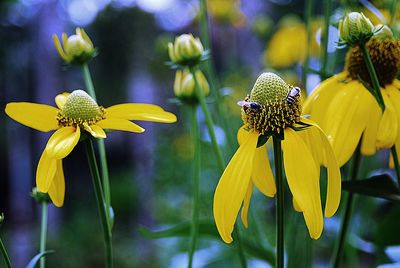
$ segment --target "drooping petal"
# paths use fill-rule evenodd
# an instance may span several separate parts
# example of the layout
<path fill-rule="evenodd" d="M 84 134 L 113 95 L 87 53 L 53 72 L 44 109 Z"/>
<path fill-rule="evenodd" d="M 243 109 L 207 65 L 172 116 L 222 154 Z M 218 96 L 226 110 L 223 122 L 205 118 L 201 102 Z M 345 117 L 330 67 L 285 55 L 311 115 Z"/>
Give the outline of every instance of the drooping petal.
<path fill-rule="evenodd" d="M 269 197 L 273 197 L 276 193 L 276 187 L 275 182 L 268 157 L 268 153 L 266 144 L 256 149 L 254 158 L 253 162 L 253 166 L 251 178 L 256 187 L 265 195 Z"/>
<path fill-rule="evenodd" d="M 253 132 L 249 132 L 246 139 L 236 152 L 229 163 L 221 177 L 215 191 L 214 198 L 213 212 L 217 228 L 222 239 L 227 243 L 231 243 L 233 240 L 231 235 L 237 215 L 245 197 L 250 180 L 251 173 L 256 146 L 259 134 Z"/>
<path fill-rule="evenodd" d="M 55 102 L 57 106 L 60 110 L 62 110 L 65 104 L 66 100 L 70 94 L 71 93 L 65 92 L 60 94 L 55 97 Z"/>
<path fill-rule="evenodd" d="M 176 116 L 169 112 L 164 111 L 161 107 L 151 104 L 129 103 L 121 104 L 112 106 L 106 109 L 106 118 L 117 118 L 129 120 L 136 120 L 157 122 L 168 123 L 172 123 L 177 121 Z"/>
<path fill-rule="evenodd" d="M 308 119 L 302 118 L 301 122 L 302 121 L 312 126 L 304 131 L 318 131 L 319 137 L 315 135 L 315 139 L 320 141 L 311 145 L 314 146 L 313 151 L 318 149 L 316 146 L 318 144 L 319 149 L 324 152 L 325 159 L 323 163 L 327 168 L 328 174 L 327 197 L 326 199 L 325 210 L 325 217 L 332 217 L 338 209 L 340 203 L 341 193 L 341 176 L 340 169 L 337 162 L 334 152 L 331 145 L 328 140 L 323 130 L 313 121 Z"/>
<path fill-rule="evenodd" d="M 96 125 L 89 125 L 84 123 L 84 129 L 90 133 L 93 137 L 98 138 L 106 138 L 106 134 L 102 128 Z"/>
<path fill-rule="evenodd" d="M 251 180 L 250 179 L 249 183 L 244 200 L 243 201 L 243 206 L 241 212 L 241 219 L 243 224 L 247 229 L 248 227 L 248 212 L 250 204 L 252 194 L 253 190 L 253 184 Z"/>
<path fill-rule="evenodd" d="M 377 138 L 376 144 L 378 148 L 389 148 L 393 146 L 395 142 L 398 135 L 398 126 L 399 122 L 398 120 L 396 111 L 391 99 L 390 98 L 387 93 L 386 90 L 382 90 L 382 96 L 384 100 L 385 106 L 385 110 L 382 117 L 378 127 Z"/>
<path fill-rule="evenodd" d="M 376 100 L 364 86 L 359 81 L 351 81 L 343 87 L 331 102 L 325 117 L 324 119 L 326 123 L 324 130 L 328 137 L 331 143 L 337 159 L 339 166 L 342 166 L 349 160 L 356 148 L 369 119 L 370 108 Z"/>
<path fill-rule="evenodd" d="M 285 139 L 282 142 L 283 155 L 285 170 L 289 187 L 303 214 L 311 238 L 318 239 L 322 233 L 323 227 L 323 220 L 320 196 L 319 181 L 317 167 L 311 153 L 304 142 L 292 128 L 286 128 L 284 134 Z"/>
<path fill-rule="evenodd" d="M 50 138 L 46 146 L 45 151 L 49 158 L 61 159 L 64 158 L 71 152 L 78 142 L 80 138 L 80 128 L 70 127 L 62 127 L 54 133 Z"/>
<path fill-rule="evenodd" d="M 361 153 L 364 155 L 371 155 L 375 154 L 377 145 L 376 144 L 377 140 L 378 128 L 382 115 L 382 111 L 377 102 L 373 102 L 371 106 L 370 107 L 369 119 L 367 122 L 362 138 L 361 148 Z"/>
<path fill-rule="evenodd" d="M 137 133 L 141 133 L 145 131 L 146 130 L 136 124 L 125 119 L 109 118 L 100 121 L 96 123 L 96 125 L 104 129 L 117 130 L 133 132 Z"/>
<path fill-rule="evenodd" d="M 49 189 L 48 193 L 51 199 L 55 206 L 60 207 L 62 207 L 64 203 L 65 189 L 65 182 L 63 168 L 62 161 L 63 160 L 60 159 L 56 160 L 56 166 L 57 166 L 55 174 Z"/>
<path fill-rule="evenodd" d="M 294 197 L 292 197 L 292 203 L 293 207 L 296 212 L 302 212 L 302 211 Z"/>
<path fill-rule="evenodd" d="M 56 118 L 59 110 L 56 108 L 48 105 L 25 102 L 13 102 L 7 104 L 5 110 L 6 114 L 14 120 L 22 124 L 40 131 L 47 132 L 58 128 L 58 122 Z"/>
<path fill-rule="evenodd" d="M 55 172 L 56 174 L 57 164 L 57 160 L 52 158 L 48 157 L 45 151 L 42 154 L 40 159 L 38 165 L 36 173 L 36 183 L 39 191 L 44 193 L 48 192 L 54 178 Z"/>

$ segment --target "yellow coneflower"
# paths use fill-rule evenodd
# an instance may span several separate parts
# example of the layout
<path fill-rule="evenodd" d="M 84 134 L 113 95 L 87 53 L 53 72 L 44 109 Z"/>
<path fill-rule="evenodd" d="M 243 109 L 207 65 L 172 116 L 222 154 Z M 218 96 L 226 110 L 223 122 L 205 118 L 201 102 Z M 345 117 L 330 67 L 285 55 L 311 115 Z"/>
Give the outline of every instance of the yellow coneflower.
<path fill-rule="evenodd" d="M 325 217 L 331 217 L 336 211 L 339 204 L 341 192 L 341 175 L 333 151 L 325 134 L 314 122 L 300 116 L 301 112 L 299 88 L 290 87 L 278 76 L 272 73 L 264 73 L 257 80 L 249 96 L 241 102 L 244 125 L 239 131 L 238 136 L 240 146 L 230 161 L 219 181 L 215 191 L 213 212 L 217 228 L 223 240 L 227 243 L 233 242 L 231 235 L 238 212 L 243 205 L 241 220 L 247 227 L 247 216 L 252 190 L 254 185 L 267 196 L 274 197 L 276 190 L 274 180 L 268 159 L 265 145 L 257 147 L 260 137 L 268 137 L 272 135 L 281 137 L 285 170 L 289 187 L 293 197 L 296 210 L 302 212 L 311 237 L 315 239 L 319 238 L 323 229 L 323 219 L 319 185 L 320 167 L 322 165 L 328 168 L 328 186 L 325 210 Z"/>
<path fill-rule="evenodd" d="M 24 102 L 16 102 L 8 103 L 5 109 L 6 114 L 16 121 L 34 129 L 45 132 L 56 130 L 49 139 L 39 161 L 36 174 L 36 182 L 39 192 L 48 193 L 54 204 L 59 207 L 63 206 L 65 191 L 65 183 L 62 163 L 62 159 L 69 155 L 80 139 L 82 131 L 86 132 L 96 138 L 106 138 L 105 129 L 127 131 L 131 132 L 142 133 L 144 129 L 130 120 L 149 121 L 167 123 L 171 123 L 176 121 L 176 117 L 174 114 L 164 111 L 161 107 L 150 104 L 140 104 L 128 103 L 116 105 L 106 108 L 99 106 L 84 90 L 76 90 L 71 93 L 64 93 L 56 96 L 55 101 L 58 108 L 49 105 Z"/>
<path fill-rule="evenodd" d="M 366 44 L 381 86 L 381 92 L 386 108 L 383 114 L 377 102 L 366 86 L 371 85 L 371 79 L 361 50 L 358 46 L 350 48 L 347 55 L 344 71 L 324 81 L 314 89 L 304 105 L 304 114 L 310 114 L 312 119 L 320 125 L 328 136 L 332 144 L 340 166 L 344 165 L 348 161 L 355 150 L 361 138 L 361 153 L 365 155 L 372 155 L 380 148 L 391 148 L 395 143 L 398 153 L 400 149 L 400 81 L 396 79 L 400 64 L 400 42 L 391 35 L 390 29 L 386 27 L 381 29 L 382 33 L 370 39 Z"/>

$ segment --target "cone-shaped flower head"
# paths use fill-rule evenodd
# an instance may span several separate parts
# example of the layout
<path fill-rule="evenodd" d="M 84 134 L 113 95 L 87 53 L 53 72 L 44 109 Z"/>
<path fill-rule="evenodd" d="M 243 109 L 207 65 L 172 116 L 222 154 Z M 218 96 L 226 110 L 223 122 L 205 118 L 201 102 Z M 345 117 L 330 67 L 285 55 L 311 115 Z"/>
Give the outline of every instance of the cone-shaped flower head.
<path fill-rule="evenodd" d="M 83 132 L 95 138 L 106 138 L 105 129 L 110 130 L 119 130 L 140 133 L 145 130 L 130 120 L 135 120 L 171 123 L 176 121 L 176 117 L 174 114 L 164 111 L 161 107 L 150 104 L 137 104 L 129 103 L 116 105 L 106 108 L 99 106 L 84 90 L 76 90 L 71 93 L 64 93 L 56 96 L 55 100 L 57 108 L 52 106 L 25 102 L 11 103 L 7 104 L 5 111 L 7 115 L 16 121 L 25 125 L 41 131 L 47 132 L 52 130 L 56 130 L 50 138 L 40 158 L 36 173 L 36 178 L 37 190 L 43 193 L 48 193 L 54 204 L 59 207 L 63 205 L 65 190 L 65 182 L 62 164 L 62 159 L 68 156 L 80 140 L 81 134 Z"/>
<path fill-rule="evenodd" d="M 261 142 L 265 137 L 269 138 L 272 135 L 282 140 L 284 166 L 288 184 L 293 197 L 296 211 L 302 212 L 311 237 L 316 240 L 321 235 L 323 228 L 323 221 L 319 182 L 320 166 L 328 167 L 328 185 L 325 209 L 325 217 L 331 217 L 335 213 L 339 205 L 341 190 L 341 177 L 334 153 L 325 134 L 313 121 L 300 117 L 300 88 L 288 86 L 279 76 L 272 73 L 263 73 L 257 80 L 250 94 L 245 100 L 238 103 L 242 108 L 242 114 L 244 125 L 238 132 L 239 147 L 226 168 L 220 179 L 215 191 L 213 212 L 217 228 L 223 240 L 227 243 L 232 242 L 232 233 L 238 212 L 242 206 L 241 218 L 244 225 L 248 226 L 247 216 L 254 184 L 265 196 L 273 197 L 276 192 L 275 184 L 269 162 L 265 141 Z"/>
<path fill-rule="evenodd" d="M 59 39 L 54 33 L 53 38 L 54 43 L 59 54 L 64 61 L 69 64 L 76 64 L 80 65 L 85 63 L 94 57 L 96 53 L 96 49 L 94 47 L 92 42 L 84 30 L 80 28 L 76 28 L 76 34 L 72 35 L 68 37 L 66 33 L 62 33 L 62 46 Z"/>
<path fill-rule="evenodd" d="M 177 70 L 174 83 L 174 93 L 176 97 L 185 101 L 193 102 L 197 102 L 197 99 L 195 89 L 195 82 L 191 73 L 188 68 L 184 68 L 184 70 Z M 196 79 L 200 87 L 202 94 L 206 97 L 209 93 L 209 85 L 203 73 L 199 69 L 196 72 Z"/>
<path fill-rule="evenodd" d="M 176 64 L 188 66 L 192 66 L 198 64 L 202 57 L 204 52 L 203 46 L 199 38 L 194 38 L 192 34 L 183 34 L 175 38 L 175 43 L 168 43 L 168 50 L 169 56 L 172 62 Z"/>
<path fill-rule="evenodd" d="M 344 17 L 344 19 L 340 20 L 339 25 L 339 30 L 340 36 L 340 40 L 352 46 L 360 43 L 364 42 L 372 36 L 374 31 L 374 27 L 370 20 L 361 13 L 355 12 L 351 12 Z"/>

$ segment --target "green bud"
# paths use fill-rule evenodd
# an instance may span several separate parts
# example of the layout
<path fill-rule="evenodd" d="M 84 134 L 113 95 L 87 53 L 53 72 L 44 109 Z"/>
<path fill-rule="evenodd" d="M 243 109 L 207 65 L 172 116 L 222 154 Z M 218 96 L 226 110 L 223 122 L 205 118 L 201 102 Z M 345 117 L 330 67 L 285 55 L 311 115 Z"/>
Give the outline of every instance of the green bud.
<path fill-rule="evenodd" d="M 183 34 L 175 38 L 175 43 L 168 43 L 168 50 L 169 56 L 172 62 L 176 64 L 191 66 L 196 65 L 200 60 L 204 53 L 204 49 L 199 38 L 194 38 L 192 34 Z"/>
<path fill-rule="evenodd" d="M 393 32 L 392 32 L 390 28 L 386 25 L 379 24 L 374 27 L 374 38 L 378 38 L 382 40 L 393 40 L 394 38 Z"/>
<path fill-rule="evenodd" d="M 340 20 L 339 25 L 339 30 L 340 36 L 340 40 L 350 45 L 355 45 L 364 42 L 372 36 L 374 31 L 374 27 L 370 20 L 361 13 L 355 12 L 351 12 L 344 17 L 344 19 Z"/>
<path fill-rule="evenodd" d="M 50 203 L 51 201 L 50 197 L 49 197 L 48 193 L 44 193 L 39 191 L 36 186 L 32 189 L 31 196 L 39 203 Z"/>
<path fill-rule="evenodd" d="M 192 74 L 187 67 L 182 71 L 177 69 L 174 84 L 174 93 L 176 97 L 185 100 L 192 100 L 196 99 L 195 84 Z M 203 73 L 198 69 L 195 74 L 198 83 L 201 89 L 202 94 L 206 97 L 209 93 L 209 85 Z"/>

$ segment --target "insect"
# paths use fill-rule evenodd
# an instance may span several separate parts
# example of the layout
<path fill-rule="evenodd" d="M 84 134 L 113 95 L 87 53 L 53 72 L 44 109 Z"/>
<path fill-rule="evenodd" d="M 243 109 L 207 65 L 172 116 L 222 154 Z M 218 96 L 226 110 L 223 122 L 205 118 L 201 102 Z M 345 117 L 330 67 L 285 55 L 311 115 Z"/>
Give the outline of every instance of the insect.
<path fill-rule="evenodd" d="M 293 104 L 295 102 L 295 98 L 299 96 L 301 91 L 299 87 L 293 87 L 288 93 L 286 97 L 286 99 L 289 104 Z"/>
<path fill-rule="evenodd" d="M 244 100 L 245 101 L 239 101 L 237 104 L 242 107 L 243 107 L 244 110 L 246 110 L 250 108 L 251 110 L 255 111 L 259 111 L 261 109 L 261 105 L 256 102 Z"/>

